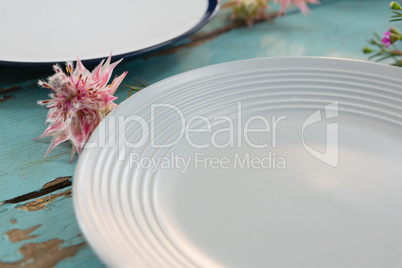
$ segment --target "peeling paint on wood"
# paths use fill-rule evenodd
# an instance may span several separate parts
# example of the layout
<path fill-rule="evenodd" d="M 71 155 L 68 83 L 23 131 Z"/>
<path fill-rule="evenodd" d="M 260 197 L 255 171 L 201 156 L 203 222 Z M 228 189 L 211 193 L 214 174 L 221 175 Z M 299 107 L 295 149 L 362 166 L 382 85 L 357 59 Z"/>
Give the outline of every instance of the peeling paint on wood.
<path fill-rule="evenodd" d="M 5 233 L 8 237 L 9 240 L 14 243 L 25 240 L 32 239 L 38 237 L 38 235 L 30 235 L 33 231 L 40 227 L 42 225 L 37 225 L 25 230 L 17 229 L 12 230 L 8 231 Z"/>
<path fill-rule="evenodd" d="M 71 176 L 68 176 L 64 177 L 59 177 L 50 182 L 47 183 L 43 185 L 42 189 L 44 189 L 57 185 L 63 185 L 63 184 L 71 179 Z"/>
<path fill-rule="evenodd" d="M 10 86 L 12 87 L 4 88 L 0 87 L 0 94 L 8 93 L 14 91 L 18 90 L 22 87 L 18 86 Z"/>
<path fill-rule="evenodd" d="M 0 103 L 2 103 L 11 98 L 13 96 L 11 95 L 5 95 L 1 98 L 0 99 Z"/>
<path fill-rule="evenodd" d="M 58 194 L 55 194 L 48 196 L 43 197 L 36 200 L 23 205 L 16 208 L 23 210 L 30 211 L 34 211 L 41 210 L 47 207 L 47 203 L 48 204 L 52 202 L 59 197 L 71 197 L 71 189 L 67 190 Z"/>
<path fill-rule="evenodd" d="M 14 263 L 4 263 L 0 262 L 0 267 L 5 268 L 15 268 L 19 267 L 30 268 L 48 268 L 53 267 L 62 260 L 73 256 L 77 254 L 81 247 L 87 243 L 81 243 L 77 245 L 62 248 L 61 245 L 64 241 L 59 239 L 54 239 L 41 243 L 28 243 L 21 246 L 19 250 L 24 257 L 21 261 Z"/>
<path fill-rule="evenodd" d="M 18 222 L 14 219 L 10 219 L 10 223 L 12 224 L 16 224 Z"/>
<path fill-rule="evenodd" d="M 41 190 L 28 193 L 11 199 L 0 202 L 0 206 L 1 205 L 9 203 L 18 203 L 37 198 L 43 196 L 47 194 L 67 187 L 72 185 L 71 178 L 71 176 L 67 176 L 63 177 L 59 177 L 43 185 Z"/>

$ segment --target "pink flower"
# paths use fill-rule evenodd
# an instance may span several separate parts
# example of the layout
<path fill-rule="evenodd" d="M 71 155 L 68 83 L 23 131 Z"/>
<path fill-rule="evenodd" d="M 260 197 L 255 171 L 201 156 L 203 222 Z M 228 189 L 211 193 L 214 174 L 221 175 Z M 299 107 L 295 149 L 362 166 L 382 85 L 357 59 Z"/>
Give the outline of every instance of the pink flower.
<path fill-rule="evenodd" d="M 250 28 L 255 21 L 263 20 L 263 19 L 267 20 L 271 18 L 265 11 L 270 8 L 268 4 L 269 0 L 230 0 L 223 5 L 223 7 L 232 7 L 233 13 L 231 16 L 231 20 L 236 18 L 244 20 Z"/>
<path fill-rule="evenodd" d="M 293 6 L 297 6 L 304 15 L 305 15 L 310 12 L 310 10 L 307 4 L 307 3 L 318 4 L 320 3 L 319 0 L 275 0 L 276 3 L 280 3 L 281 9 L 280 7 L 280 12 L 281 14 L 285 14 L 287 9 Z"/>
<path fill-rule="evenodd" d="M 382 43 L 387 47 L 401 39 L 402 36 L 401 35 L 395 28 L 389 28 L 389 30 L 383 34 L 383 36 Z"/>
<path fill-rule="evenodd" d="M 385 32 L 383 35 L 382 43 L 387 47 L 388 47 L 392 44 L 391 41 L 391 33 L 389 32 Z"/>
<path fill-rule="evenodd" d="M 107 84 L 115 67 L 122 59 L 110 65 L 111 58 L 111 54 L 106 62 L 102 61 L 92 72 L 88 71 L 78 58 L 75 70 L 71 61 L 66 63 L 67 74 L 63 72 L 59 65 L 54 65 L 53 68 L 56 73 L 45 82 L 40 80 L 38 84 L 53 91 L 49 96 L 50 100 L 38 101 L 39 105 L 46 106 L 49 110 L 46 121 L 49 125 L 44 133 L 35 140 L 48 136 L 53 136 L 45 157 L 49 154 L 51 150 L 61 143 L 70 140 L 73 146 L 71 157 L 71 162 L 76 152 L 80 153 L 84 144 L 101 121 L 105 116 L 118 106 L 112 102 L 116 99 L 113 95 L 128 72 L 125 72 L 113 80 L 112 84 L 108 85 Z"/>

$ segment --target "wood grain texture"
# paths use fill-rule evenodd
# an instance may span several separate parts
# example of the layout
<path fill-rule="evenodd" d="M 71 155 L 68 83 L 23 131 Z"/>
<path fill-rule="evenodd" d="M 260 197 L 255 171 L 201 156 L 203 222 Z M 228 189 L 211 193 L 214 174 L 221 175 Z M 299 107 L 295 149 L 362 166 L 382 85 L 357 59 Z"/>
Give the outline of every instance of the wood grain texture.
<path fill-rule="evenodd" d="M 69 163 L 71 146 L 67 143 L 61 144 L 44 160 L 50 139 L 44 139 L 34 142 L 33 139 L 41 135 L 45 129 L 46 110 L 36 104 L 36 100 L 48 98 L 49 91 L 36 86 L 38 79 L 43 79 L 52 74 L 51 68 L 43 70 L 35 69 L 23 69 L 0 66 L 0 203 L 0 239 L 0 267 L 102 267 L 104 266 L 85 242 L 75 218 L 71 196 L 71 184 L 77 159 Z M 277 18 L 271 23 L 257 23 L 251 30 L 246 27 L 233 27 L 237 22 L 229 21 L 229 10 L 219 11 L 216 17 L 195 35 L 163 50 L 140 58 L 128 58 L 118 65 L 113 75 L 129 71 L 123 84 L 131 85 L 135 83 L 134 77 L 146 80 L 151 84 L 171 76 L 200 67 L 225 62 L 260 57 L 293 56 L 310 56 L 337 57 L 364 60 L 368 58 L 360 51 L 375 30 L 380 34 L 390 27 L 388 21 L 391 14 L 387 2 L 380 0 L 374 0 L 367 4 L 351 0 L 322 0 L 322 4 L 316 7 L 308 17 L 296 12 L 284 18 Z M 119 103 L 128 96 L 128 88 L 120 87 L 116 93 Z"/>

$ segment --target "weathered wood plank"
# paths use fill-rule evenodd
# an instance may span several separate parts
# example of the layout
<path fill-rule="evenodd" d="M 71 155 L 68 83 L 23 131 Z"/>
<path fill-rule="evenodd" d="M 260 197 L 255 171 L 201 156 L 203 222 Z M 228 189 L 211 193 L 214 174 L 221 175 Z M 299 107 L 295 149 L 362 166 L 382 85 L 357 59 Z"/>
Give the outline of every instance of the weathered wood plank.
<path fill-rule="evenodd" d="M 4 237 L 0 241 L 0 267 L 50 267 L 68 265 L 102 267 L 103 265 L 89 248 L 84 239 L 76 222 L 71 200 L 71 186 L 66 187 L 36 198 L 28 198 L 23 201 L 14 203 L 6 203 L 0 206 L 0 215 L 2 222 L 0 225 L 0 237 Z M 70 180 L 66 177 L 55 180 L 44 185 L 48 188 Z M 75 258 L 76 255 L 85 256 L 80 258 Z"/>

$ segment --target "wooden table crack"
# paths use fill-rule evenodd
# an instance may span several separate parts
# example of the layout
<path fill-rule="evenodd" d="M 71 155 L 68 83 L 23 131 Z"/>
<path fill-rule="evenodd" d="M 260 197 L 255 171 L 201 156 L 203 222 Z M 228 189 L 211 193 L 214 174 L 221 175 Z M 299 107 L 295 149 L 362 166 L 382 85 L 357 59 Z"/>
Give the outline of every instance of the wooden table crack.
<path fill-rule="evenodd" d="M 29 193 L 10 199 L 0 202 L 0 205 L 6 204 L 10 203 L 11 204 L 19 203 L 40 197 L 56 191 L 70 186 L 72 185 L 71 178 L 71 176 L 68 176 L 64 177 L 59 177 L 43 185 L 42 189 L 38 191 L 33 191 Z"/>

